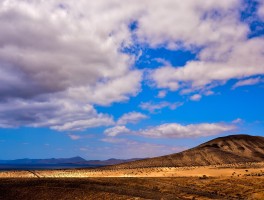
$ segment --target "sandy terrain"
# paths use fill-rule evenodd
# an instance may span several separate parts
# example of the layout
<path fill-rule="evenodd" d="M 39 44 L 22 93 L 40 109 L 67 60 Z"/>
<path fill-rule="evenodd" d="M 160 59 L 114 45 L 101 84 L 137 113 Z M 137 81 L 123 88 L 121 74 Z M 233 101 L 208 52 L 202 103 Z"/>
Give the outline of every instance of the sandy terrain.
<path fill-rule="evenodd" d="M 233 164 L 217 165 L 212 166 L 190 167 L 162 167 L 150 168 L 128 169 L 113 169 L 109 168 L 85 169 L 56 170 L 41 170 L 19 171 L 8 171 L 0 172 L 0 178 L 64 178 L 68 177 L 71 178 L 94 177 L 204 177 L 202 176 L 211 177 L 236 177 L 255 176 L 264 177 L 264 162 L 256 163 Z"/>
<path fill-rule="evenodd" d="M 33 200 L 37 199 L 42 200 L 57 199 L 61 200 L 84 199 L 119 199 L 123 200 L 128 199 L 141 199 L 186 200 L 231 199 L 264 200 L 264 162 L 260 163 L 253 163 L 224 165 L 193 167 L 171 167 L 155 168 L 123 169 L 117 170 L 108 168 L 65 170 L 45 170 L 23 171 L 10 171 L 0 172 L 0 200 Z"/>

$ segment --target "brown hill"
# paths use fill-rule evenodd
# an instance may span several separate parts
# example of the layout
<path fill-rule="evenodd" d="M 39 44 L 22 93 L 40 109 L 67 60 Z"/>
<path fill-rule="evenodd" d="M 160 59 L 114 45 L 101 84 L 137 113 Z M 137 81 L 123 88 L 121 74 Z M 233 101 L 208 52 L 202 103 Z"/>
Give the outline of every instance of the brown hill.
<path fill-rule="evenodd" d="M 264 137 L 257 136 L 241 135 L 229 135 L 231 136 L 221 137 L 217 138 L 202 144 L 196 147 L 179 153 L 158 157 L 140 160 L 117 165 L 106 168 L 120 169 L 129 168 L 156 167 L 173 167 L 196 166 L 215 165 L 224 164 L 228 164 L 246 162 L 253 162 L 264 161 Z"/>

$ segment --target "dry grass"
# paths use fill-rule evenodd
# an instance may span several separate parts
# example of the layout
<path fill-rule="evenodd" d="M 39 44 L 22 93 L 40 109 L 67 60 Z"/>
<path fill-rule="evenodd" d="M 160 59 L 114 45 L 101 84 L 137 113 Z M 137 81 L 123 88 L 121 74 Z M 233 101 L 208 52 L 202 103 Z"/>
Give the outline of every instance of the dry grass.
<path fill-rule="evenodd" d="M 38 199 L 42 200 L 57 199 L 100 199 L 190 199 L 255 199 L 264 200 L 264 163 L 245 163 L 243 164 L 237 164 L 210 166 L 192 167 L 174 167 L 152 168 L 126 169 L 119 170 L 99 168 L 95 169 L 69 170 L 16 171 L 0 172 L 0 200 L 33 200 Z"/>
<path fill-rule="evenodd" d="M 74 179 L 68 178 L 52 179 L 48 178 L 32 179 L 0 179 L 0 200 L 13 200 L 58 199 L 134 199 L 174 199 L 222 199 L 264 199 L 264 178 L 255 177 L 233 178 L 229 177 L 219 178 L 178 177 L 176 178 L 92 178 Z"/>
<path fill-rule="evenodd" d="M 191 167 L 153 167 L 147 168 L 125 169 L 98 168 L 94 169 L 80 169 L 58 170 L 42 170 L 20 171 L 12 171 L 0 172 L 0 178 L 64 178 L 73 178 L 96 177 L 200 177 L 204 176 L 213 177 L 231 177 L 260 176 L 264 176 L 264 162 L 259 162 L 255 163 L 230 164 L 209 166 Z"/>

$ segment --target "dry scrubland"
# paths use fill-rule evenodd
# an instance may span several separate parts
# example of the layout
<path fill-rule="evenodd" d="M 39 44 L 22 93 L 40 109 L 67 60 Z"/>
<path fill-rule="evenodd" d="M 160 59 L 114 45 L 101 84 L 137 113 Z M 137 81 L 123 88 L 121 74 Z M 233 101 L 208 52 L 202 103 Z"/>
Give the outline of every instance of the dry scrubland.
<path fill-rule="evenodd" d="M 179 178 L 84 178 L 75 178 L 77 179 L 70 178 L 52 179 L 48 178 L 44 179 L 0 179 L 0 200 L 18 200 L 61 199 L 66 199 L 70 200 L 77 199 L 93 199 L 97 200 L 104 199 L 150 199 L 183 200 L 188 199 L 192 200 L 197 199 L 217 199 L 221 200 L 226 199 L 264 199 L 264 192 L 263 188 L 264 182 L 264 178 L 258 177 L 250 177 L 236 178 L 225 177 L 219 178 L 177 177 Z"/>
<path fill-rule="evenodd" d="M 105 168 L 72 170 L 45 170 L 0 172 L 0 199 L 6 200 L 51 199 L 153 199 L 222 199 L 264 199 L 264 162 L 259 163 L 230 164 L 209 166 L 193 167 L 169 167 L 130 169 L 109 169 Z"/>
<path fill-rule="evenodd" d="M 260 177 L 264 176 L 264 162 L 258 162 L 254 163 L 229 164 L 217 165 L 206 166 L 186 167 L 154 167 L 146 168 L 124 169 L 112 169 L 111 167 L 91 169 L 80 169 L 58 170 L 39 170 L 17 171 L 8 171 L 0 172 L 0 178 L 72 178 L 105 177 L 204 177 L 202 176 L 211 177 Z"/>

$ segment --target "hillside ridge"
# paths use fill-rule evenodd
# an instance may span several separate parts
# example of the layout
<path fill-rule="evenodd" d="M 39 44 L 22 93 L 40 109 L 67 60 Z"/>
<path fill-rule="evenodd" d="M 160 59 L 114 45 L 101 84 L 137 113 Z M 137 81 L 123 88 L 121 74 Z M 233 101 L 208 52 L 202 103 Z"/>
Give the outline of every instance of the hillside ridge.
<path fill-rule="evenodd" d="M 259 136 L 241 135 L 228 135 L 230 136 L 219 137 L 199 145 L 195 147 L 181 152 L 163 156 L 151 158 L 110 166 L 107 168 L 117 169 L 134 168 L 157 167 L 178 167 L 197 166 L 216 165 L 237 163 L 250 162 L 257 162 L 264 161 L 264 137 Z"/>

